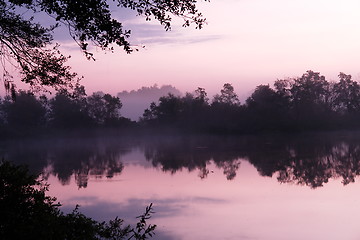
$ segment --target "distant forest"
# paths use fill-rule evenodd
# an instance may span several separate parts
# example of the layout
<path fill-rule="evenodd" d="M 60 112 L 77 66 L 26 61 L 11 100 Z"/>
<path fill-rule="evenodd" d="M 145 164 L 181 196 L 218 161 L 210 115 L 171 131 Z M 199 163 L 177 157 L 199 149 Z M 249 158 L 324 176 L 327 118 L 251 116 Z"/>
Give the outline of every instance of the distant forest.
<path fill-rule="evenodd" d="M 144 112 L 142 117 L 136 122 L 121 116 L 120 112 L 122 105 L 121 98 L 99 92 L 87 96 L 84 87 L 77 88 L 74 94 L 70 95 L 66 91 L 58 92 L 51 100 L 44 96 L 36 96 L 30 92 L 18 91 L 15 98 L 7 97 L 0 99 L 0 133 L 7 135 L 19 135 L 26 134 L 36 131 L 56 129 L 64 130 L 105 128 L 112 129 L 133 129 L 139 132 L 148 132 L 173 133 L 177 132 L 188 133 L 241 134 L 272 132 L 289 132 L 327 130 L 354 129 L 360 127 L 360 85 L 348 75 L 340 73 L 338 82 L 327 81 L 319 72 L 308 71 L 300 77 L 276 80 L 272 88 L 268 85 L 259 85 L 244 103 L 240 102 L 231 84 L 225 83 L 222 90 L 210 100 L 204 88 L 197 88 L 194 93 L 187 93 L 183 96 L 177 96 L 170 93 L 159 98 L 158 102 L 153 102 Z"/>

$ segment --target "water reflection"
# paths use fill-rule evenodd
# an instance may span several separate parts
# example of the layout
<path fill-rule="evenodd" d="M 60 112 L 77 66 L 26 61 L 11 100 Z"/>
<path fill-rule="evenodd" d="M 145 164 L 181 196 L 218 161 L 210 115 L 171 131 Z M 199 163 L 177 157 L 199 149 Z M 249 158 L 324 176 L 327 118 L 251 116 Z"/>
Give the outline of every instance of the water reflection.
<path fill-rule="evenodd" d="M 273 176 L 275 173 L 279 182 L 284 183 L 292 183 L 309 186 L 313 188 L 321 187 L 331 179 L 341 178 L 344 185 L 348 184 L 355 181 L 355 177 L 359 175 L 360 143 L 357 136 L 346 136 L 320 135 L 315 137 L 305 137 L 293 139 L 284 143 L 272 142 L 262 145 L 258 151 L 252 151 L 248 156 L 249 161 L 255 166 L 260 174 L 264 176 Z"/>
<path fill-rule="evenodd" d="M 144 152 L 146 159 L 151 162 L 154 167 L 160 168 L 165 172 L 169 172 L 173 174 L 180 170 L 186 169 L 190 172 L 198 169 L 200 178 L 205 178 L 212 171 L 206 168 L 212 160 L 215 163 L 217 168 L 222 169 L 224 174 L 228 180 L 234 179 L 242 159 L 246 159 L 246 155 L 241 150 L 243 146 L 238 144 L 240 139 L 230 139 L 226 138 L 222 139 L 216 138 L 175 138 L 170 139 L 158 139 L 158 141 L 152 141 L 144 146 Z"/>
<path fill-rule="evenodd" d="M 340 178 L 344 185 L 354 182 L 356 177 L 360 174 L 360 139 L 359 134 L 343 133 L 333 133 L 329 134 L 304 135 L 293 137 L 288 136 L 246 137 L 168 137 L 133 139 L 135 138 L 69 138 L 15 141 L 0 143 L 0 157 L 18 163 L 24 163 L 29 164 L 32 171 L 44 173 L 45 178 L 51 175 L 56 176 L 63 185 L 69 184 L 71 176 L 75 176 L 76 183 L 79 188 L 86 188 L 90 179 L 110 179 L 126 170 L 126 164 L 142 164 L 145 168 L 149 165 L 170 174 L 185 170 L 190 172 L 197 171 L 200 178 L 205 179 L 215 171 L 214 166 L 222 171 L 227 180 L 235 179 L 242 162 L 247 161 L 253 165 L 261 176 L 271 177 L 276 176 L 279 182 L 304 185 L 314 188 L 320 187 L 333 178 Z M 136 151 L 142 154 L 136 157 L 128 157 Z"/>
<path fill-rule="evenodd" d="M 42 173 L 46 180 L 51 175 L 56 176 L 61 183 L 65 185 L 69 183 L 72 176 L 75 175 L 76 182 L 79 188 L 86 187 L 90 176 L 97 178 L 112 178 L 114 175 L 119 174 L 123 171 L 124 166 L 121 160 L 121 156 L 131 151 L 131 147 L 126 142 L 118 141 L 112 141 L 107 139 L 97 138 L 83 139 L 85 138 L 74 139 L 62 138 L 60 139 L 53 139 L 31 140 L 12 142 L 6 142 L 1 144 L 1 158 L 21 164 L 25 164 L 29 165 L 31 170 L 36 173 Z"/>
<path fill-rule="evenodd" d="M 360 157 L 360 142 L 358 136 L 355 134 L 332 133 L 334 134 L 301 135 L 296 137 L 272 137 L 258 138 L 254 137 L 240 138 L 205 139 L 200 139 L 190 142 L 186 139 L 175 141 L 169 141 L 159 142 L 145 148 L 145 155 L 147 160 L 152 162 L 153 166 L 159 167 L 166 172 L 174 173 L 183 169 L 190 171 L 197 169 L 201 178 L 206 178 L 210 172 L 207 166 L 212 160 L 220 170 L 221 169 L 228 180 L 234 179 L 239 168 L 241 161 L 246 160 L 255 166 L 260 175 L 271 177 L 276 175 L 279 182 L 284 183 L 292 183 L 309 186 L 313 188 L 321 187 L 332 178 L 342 178 L 342 183 L 345 185 L 355 181 L 355 177 L 359 175 L 360 167 L 359 163 Z"/>
<path fill-rule="evenodd" d="M 101 142 L 92 140 L 82 141 L 81 142 L 61 143 L 54 146 L 48 153 L 48 160 L 52 167 L 50 174 L 56 175 L 63 184 L 68 184 L 73 173 L 75 176 L 76 182 L 79 187 L 86 187 L 90 176 L 94 176 L 98 178 L 106 177 L 107 178 L 111 178 L 116 174 L 120 174 L 124 167 L 120 157 L 130 151 L 130 149 L 123 148 L 112 144 L 108 144 L 105 142 Z"/>

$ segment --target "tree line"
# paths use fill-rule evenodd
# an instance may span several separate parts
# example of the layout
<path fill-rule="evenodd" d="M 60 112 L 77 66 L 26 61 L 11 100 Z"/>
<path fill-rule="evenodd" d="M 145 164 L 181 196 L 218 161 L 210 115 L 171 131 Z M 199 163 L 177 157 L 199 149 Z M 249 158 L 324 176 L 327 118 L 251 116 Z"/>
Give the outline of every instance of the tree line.
<path fill-rule="evenodd" d="M 192 132 L 215 133 L 251 133 L 280 131 L 284 132 L 322 130 L 357 128 L 360 126 L 360 84 L 353 80 L 351 76 L 343 73 L 339 73 L 339 81 L 329 81 L 320 73 L 309 70 L 300 77 L 284 79 L 280 79 L 274 82 L 273 87 L 269 85 L 259 85 L 242 105 L 232 85 L 228 83 L 224 84 L 223 89 L 210 101 L 204 88 L 198 88 L 194 94 L 187 93 L 183 98 L 171 94 L 160 98 L 158 103 L 153 103 L 144 113 L 140 123 L 147 126 L 160 127 L 164 128 L 166 126 Z"/>
<path fill-rule="evenodd" d="M 84 87 L 76 87 L 75 92 L 71 94 L 66 91 L 59 91 L 53 98 L 49 98 L 44 95 L 37 97 L 33 93 L 24 91 L 18 91 L 14 100 L 10 95 L 0 100 L 0 131 L 4 134 L 17 134 L 21 135 L 49 129 L 71 130 L 76 129 L 86 129 L 104 127 L 128 127 L 133 124 L 130 120 L 121 116 L 119 111 L 122 106 L 120 99 L 111 95 L 100 92 L 96 92 L 89 96 L 86 95 Z"/>
<path fill-rule="evenodd" d="M 316 130 L 351 129 L 360 127 L 360 84 L 352 79 L 351 75 L 340 73 L 338 82 L 329 81 L 318 72 L 308 71 L 300 77 L 276 80 L 273 85 L 259 85 L 244 103 L 240 103 L 233 86 L 228 83 L 224 84 L 223 89 L 210 100 L 204 88 L 199 88 L 193 93 L 186 93 L 184 97 L 171 94 L 159 98 L 157 103 L 153 102 L 144 112 L 138 123 L 121 116 L 120 111 L 122 104 L 120 99 L 109 94 L 97 92 L 87 97 L 83 86 L 77 88 L 71 94 L 64 90 L 57 93 L 54 97 L 49 99 L 45 96 L 36 96 L 30 92 L 18 91 L 15 99 L 8 97 L 0 99 L 0 129 L 2 133 L 25 133 L 31 130 L 48 129 L 128 128 L 130 127 L 142 130 L 152 129 L 156 131 L 178 131 L 191 133 L 240 134 L 244 133 L 309 131 Z"/>

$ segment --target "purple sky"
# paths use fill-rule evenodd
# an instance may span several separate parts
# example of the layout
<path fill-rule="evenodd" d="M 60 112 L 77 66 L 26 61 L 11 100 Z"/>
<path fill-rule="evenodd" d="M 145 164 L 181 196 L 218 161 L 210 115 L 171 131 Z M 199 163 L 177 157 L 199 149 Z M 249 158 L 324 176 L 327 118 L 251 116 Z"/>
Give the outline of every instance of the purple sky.
<path fill-rule="evenodd" d="M 166 32 L 156 21 L 146 22 L 142 17 L 138 17 L 127 11 L 115 9 L 113 14 L 124 23 L 125 28 L 132 28 L 133 35 L 130 40 L 135 45 L 145 45 L 146 48 L 127 56 L 120 48 L 113 54 L 94 49 L 97 62 L 87 61 L 78 48 L 70 39 L 61 36 L 68 33 L 56 33 L 60 38 L 63 52 L 73 56 L 69 62 L 74 70 L 85 77 L 82 82 L 88 93 L 99 90 L 113 94 L 125 90 L 137 89 L 143 86 L 170 84 L 184 91 L 191 91 L 203 86 L 210 95 L 219 92 L 225 82 L 229 82 L 234 86 L 241 99 L 247 97 L 258 84 L 271 84 L 277 79 L 300 76 L 307 70 L 319 71 L 330 80 L 336 80 L 339 72 L 351 74 L 355 80 L 360 80 L 360 0 L 237 0 L 215 0 L 210 2 L 199 1 L 198 6 L 208 20 L 208 24 L 201 30 L 197 30 L 193 27 L 181 28 L 182 21 L 174 19 L 172 31 Z"/>

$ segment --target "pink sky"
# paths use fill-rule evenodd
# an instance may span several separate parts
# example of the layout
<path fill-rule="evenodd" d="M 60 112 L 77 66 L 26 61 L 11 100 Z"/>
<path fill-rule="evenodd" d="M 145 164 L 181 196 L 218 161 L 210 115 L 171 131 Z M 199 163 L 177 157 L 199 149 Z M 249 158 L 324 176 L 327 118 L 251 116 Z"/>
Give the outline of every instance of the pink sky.
<path fill-rule="evenodd" d="M 114 13 L 124 24 L 125 28 L 131 28 L 133 33 L 131 40 L 133 44 L 144 44 L 146 48 L 127 56 L 120 48 L 113 54 L 95 50 L 96 62 L 87 61 L 73 42 L 62 42 L 62 51 L 72 55 L 70 62 L 74 70 L 86 78 L 81 83 L 86 86 L 88 93 L 99 90 L 113 94 L 125 90 L 137 89 L 143 86 L 170 84 L 184 91 L 192 91 L 199 87 L 204 87 L 210 95 L 219 92 L 225 82 L 229 82 L 234 86 L 241 99 L 247 97 L 258 84 L 271 84 L 277 79 L 300 76 L 307 70 L 319 71 L 330 80 L 336 80 L 339 72 L 351 74 L 355 80 L 360 80 L 360 1 L 356 0 L 240 0 L 217 0 L 209 2 L 200 1 L 198 6 L 208 20 L 208 24 L 201 30 L 197 30 L 193 27 L 181 28 L 182 21 L 174 20 L 173 31 L 167 32 L 155 21 L 147 22 L 141 17 L 134 17 L 126 11 L 114 9 Z"/>

